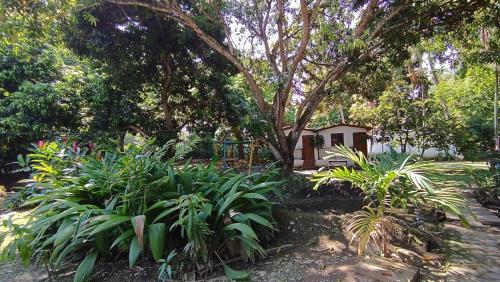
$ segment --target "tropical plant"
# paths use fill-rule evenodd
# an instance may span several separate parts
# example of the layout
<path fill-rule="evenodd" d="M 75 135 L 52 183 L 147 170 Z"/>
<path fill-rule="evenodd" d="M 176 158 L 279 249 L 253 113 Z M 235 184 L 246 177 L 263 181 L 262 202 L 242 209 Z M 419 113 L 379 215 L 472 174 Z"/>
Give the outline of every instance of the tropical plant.
<path fill-rule="evenodd" d="M 278 171 L 246 175 L 217 169 L 215 161 L 207 166 L 185 164 L 179 168 L 175 163 L 176 158 L 162 160 L 173 142 L 159 148 L 148 143 L 143 147 L 132 147 L 126 152 L 91 153 L 86 155 L 72 154 L 73 158 L 67 157 L 64 144 L 49 142 L 30 155 L 34 172 L 32 185 L 36 191 L 24 204 L 37 207 L 31 212 L 29 222 L 12 231 L 17 235 L 2 253 L 2 258 L 15 258 L 16 252 L 25 260 L 33 259 L 57 269 L 67 258 L 85 256 L 75 274 L 75 281 L 84 281 L 90 277 L 95 263 L 99 258 L 104 259 L 113 254 L 128 253 L 130 267 L 135 266 L 142 255 L 147 254 L 160 264 L 160 277 L 171 276 L 171 262 L 174 255 L 165 256 L 168 250 L 172 251 L 179 247 L 193 265 L 207 264 L 219 254 L 230 255 L 237 250 L 242 257 L 253 260 L 257 255 L 265 256 L 259 241 L 275 231 L 275 224 L 271 212 L 272 203 L 266 196 L 277 191 L 275 187 L 281 183 L 272 180 Z M 182 245 L 171 245 L 167 237 L 178 237 Z"/>
<path fill-rule="evenodd" d="M 442 209 L 446 211 L 459 216 L 466 225 L 467 222 L 463 215 L 463 209 L 466 209 L 464 200 L 451 188 L 434 189 L 432 183 L 424 174 L 429 165 L 425 163 L 414 161 L 412 155 L 403 155 L 393 152 L 377 156 L 373 162 L 369 161 L 363 153 L 354 151 L 346 146 L 337 146 L 331 154 L 347 158 L 353 162 L 359 169 L 343 167 L 315 175 L 317 182 L 314 189 L 318 189 L 320 185 L 330 180 L 348 181 L 362 190 L 368 203 L 362 210 L 355 213 L 347 228 L 348 232 L 353 236 L 351 241 L 358 239 L 358 254 L 362 255 L 371 241 L 382 253 L 386 255 L 389 240 L 394 226 L 390 218 L 390 214 L 401 213 L 400 209 L 406 212 L 410 206 L 417 208 L 424 206 L 429 206 Z"/>

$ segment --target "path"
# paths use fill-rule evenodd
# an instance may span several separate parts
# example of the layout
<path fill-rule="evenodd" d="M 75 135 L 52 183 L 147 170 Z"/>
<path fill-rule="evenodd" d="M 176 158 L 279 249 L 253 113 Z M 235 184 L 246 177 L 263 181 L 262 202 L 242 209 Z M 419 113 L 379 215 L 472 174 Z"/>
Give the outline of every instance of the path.
<path fill-rule="evenodd" d="M 445 240 L 447 260 L 449 264 L 446 270 L 446 281 L 500 281 L 500 218 L 496 216 L 487 209 L 483 207 L 468 193 L 464 195 L 468 198 L 469 206 L 477 217 L 478 221 L 470 220 L 472 224 L 470 228 L 466 228 L 462 226 L 455 220 L 445 224 Z"/>
<path fill-rule="evenodd" d="M 452 164 L 448 163 L 443 165 L 442 169 L 439 173 L 441 177 L 440 181 L 434 181 L 443 186 L 452 186 L 456 188 L 460 188 L 463 195 L 468 201 L 467 205 L 477 218 L 475 219 L 468 215 L 468 220 L 471 224 L 470 228 L 463 227 L 457 218 L 447 214 L 448 220 L 445 225 L 445 231 L 444 229 L 447 266 L 442 276 L 444 281 L 500 281 L 500 218 L 476 201 L 471 193 L 466 190 L 465 182 L 466 178 L 463 172 L 464 164 Z M 485 166 L 477 163 L 465 164 L 477 168 L 485 168 Z"/>

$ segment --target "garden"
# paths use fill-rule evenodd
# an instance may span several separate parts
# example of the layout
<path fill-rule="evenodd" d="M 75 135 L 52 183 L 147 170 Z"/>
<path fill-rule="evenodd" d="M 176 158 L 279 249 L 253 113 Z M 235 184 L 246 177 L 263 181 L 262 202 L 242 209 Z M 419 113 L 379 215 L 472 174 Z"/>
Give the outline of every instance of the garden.
<path fill-rule="evenodd" d="M 500 7 L 496 1 L 389 1 L 263 0 L 249 1 L 49 0 L 45 1 L 2 1 L 0 10 L 0 166 L 0 281 L 493 281 L 500 280 L 498 249 L 500 218 L 500 171 L 498 113 L 500 34 Z"/>

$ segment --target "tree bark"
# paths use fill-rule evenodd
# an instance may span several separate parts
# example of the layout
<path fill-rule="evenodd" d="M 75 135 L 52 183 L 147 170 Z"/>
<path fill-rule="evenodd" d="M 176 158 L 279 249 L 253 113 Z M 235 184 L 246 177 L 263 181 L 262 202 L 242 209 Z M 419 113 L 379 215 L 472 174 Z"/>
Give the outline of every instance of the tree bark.
<path fill-rule="evenodd" d="M 343 124 L 347 124 L 346 123 L 344 112 L 344 108 L 342 104 L 339 104 L 339 112 L 341 120 L 342 125 Z"/>
<path fill-rule="evenodd" d="M 432 54 L 433 53 L 428 53 L 428 60 L 430 71 L 431 71 L 433 84 L 436 85 L 439 83 L 439 78 L 434 66 L 434 58 Z"/>
<path fill-rule="evenodd" d="M 167 129 L 172 130 L 176 128 L 176 122 L 174 118 L 174 113 L 172 108 L 169 102 L 169 98 L 171 95 L 172 68 L 172 58 L 171 54 L 167 53 L 162 56 L 163 79 L 161 95 L 160 100 L 161 106 L 164 114 L 166 127 Z"/>

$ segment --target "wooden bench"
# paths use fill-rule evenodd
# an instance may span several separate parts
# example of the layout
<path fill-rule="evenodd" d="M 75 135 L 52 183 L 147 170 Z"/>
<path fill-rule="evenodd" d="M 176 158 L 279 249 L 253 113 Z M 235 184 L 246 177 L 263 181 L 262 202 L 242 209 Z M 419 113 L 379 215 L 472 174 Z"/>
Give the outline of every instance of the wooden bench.
<path fill-rule="evenodd" d="M 339 167 L 343 166 L 347 166 L 348 163 L 347 160 L 339 160 L 336 159 L 332 160 L 328 160 L 329 166 L 329 168 Z"/>

